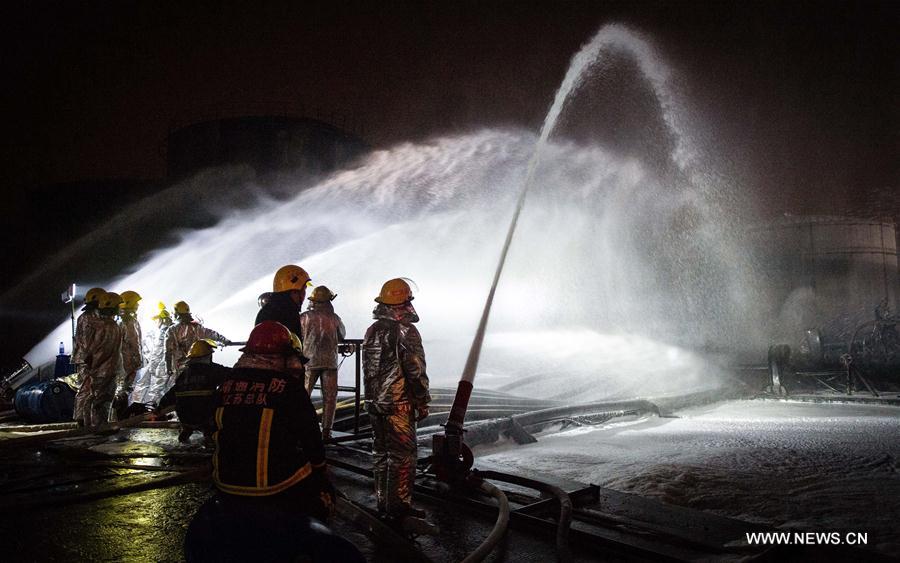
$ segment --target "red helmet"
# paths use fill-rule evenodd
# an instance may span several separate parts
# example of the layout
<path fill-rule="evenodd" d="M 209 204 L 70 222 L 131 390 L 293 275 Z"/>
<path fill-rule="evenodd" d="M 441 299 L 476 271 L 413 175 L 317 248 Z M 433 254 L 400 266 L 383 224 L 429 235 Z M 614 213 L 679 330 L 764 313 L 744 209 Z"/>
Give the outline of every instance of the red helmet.
<path fill-rule="evenodd" d="M 258 354 L 287 354 L 293 350 L 291 332 L 283 325 L 275 321 L 264 321 L 254 327 L 250 334 L 246 345 L 241 350 L 246 352 Z"/>

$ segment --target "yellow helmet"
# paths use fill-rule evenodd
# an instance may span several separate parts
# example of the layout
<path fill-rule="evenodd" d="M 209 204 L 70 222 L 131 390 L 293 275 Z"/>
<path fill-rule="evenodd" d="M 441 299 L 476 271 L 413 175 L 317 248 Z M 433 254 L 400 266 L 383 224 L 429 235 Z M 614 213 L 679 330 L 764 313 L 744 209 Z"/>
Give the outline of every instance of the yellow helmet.
<path fill-rule="evenodd" d="M 209 339 L 203 339 L 194 342 L 191 346 L 187 355 L 188 358 L 197 358 L 207 356 L 212 354 L 216 348 L 215 342 Z"/>
<path fill-rule="evenodd" d="M 141 296 L 137 292 L 129 290 L 124 292 L 121 294 L 122 304 L 122 308 L 128 310 L 136 310 L 138 307 L 138 303 L 141 299 Z"/>
<path fill-rule="evenodd" d="M 292 348 L 298 353 L 302 353 L 302 343 L 299 337 L 291 331 L 290 335 L 291 335 Z"/>
<path fill-rule="evenodd" d="M 114 292 L 106 292 L 99 298 L 98 305 L 98 309 L 118 309 L 122 301 L 120 295 Z"/>
<path fill-rule="evenodd" d="M 169 318 L 170 316 L 169 312 L 167 311 L 164 303 L 160 301 L 157 306 L 158 306 L 159 313 L 151 318 L 154 320 L 158 320 L 162 318 Z"/>
<path fill-rule="evenodd" d="M 378 297 L 374 298 L 376 302 L 388 305 L 398 305 L 410 301 L 414 298 L 410 287 L 406 280 L 401 278 L 396 278 L 385 282 Z"/>
<path fill-rule="evenodd" d="M 273 282 L 273 291 L 278 292 L 287 291 L 295 289 L 299 290 L 312 285 L 309 274 L 302 268 L 296 265 L 287 265 L 282 267 L 276 272 Z"/>
<path fill-rule="evenodd" d="M 190 307 L 187 303 L 183 301 L 178 301 L 174 306 L 174 310 L 176 314 L 190 314 Z"/>
<path fill-rule="evenodd" d="M 338 295 L 334 293 L 324 285 L 315 287 L 308 298 L 308 300 L 315 302 L 321 303 L 328 302 L 334 300 Z"/>
<path fill-rule="evenodd" d="M 85 295 L 84 302 L 86 304 L 98 301 L 103 294 L 106 293 L 104 289 L 99 287 L 95 287 L 88 290 Z"/>

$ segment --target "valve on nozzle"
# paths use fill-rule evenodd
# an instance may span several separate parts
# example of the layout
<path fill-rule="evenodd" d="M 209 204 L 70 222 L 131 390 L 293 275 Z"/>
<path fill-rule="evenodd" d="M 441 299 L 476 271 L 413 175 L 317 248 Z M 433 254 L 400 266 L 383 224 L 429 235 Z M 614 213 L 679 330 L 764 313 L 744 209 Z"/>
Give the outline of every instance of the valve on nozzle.
<path fill-rule="evenodd" d="M 456 395 L 447 421 L 444 425 L 445 432 L 433 435 L 432 455 L 430 460 L 433 471 L 440 480 L 450 483 L 458 483 L 468 479 L 474 460 L 473 453 L 463 440 L 465 430 L 463 426 L 469 400 L 474 386 L 470 381 L 463 380 L 459 382 Z"/>

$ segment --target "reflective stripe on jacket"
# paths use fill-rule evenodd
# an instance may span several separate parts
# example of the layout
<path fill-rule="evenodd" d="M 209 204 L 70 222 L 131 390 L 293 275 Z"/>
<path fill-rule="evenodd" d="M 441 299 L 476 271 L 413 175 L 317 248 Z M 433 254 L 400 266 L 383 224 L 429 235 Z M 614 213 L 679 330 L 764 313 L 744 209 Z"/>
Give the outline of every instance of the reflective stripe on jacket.
<path fill-rule="evenodd" d="M 179 420 L 184 423 L 197 425 L 208 423 L 212 421 L 216 406 L 214 395 L 217 388 L 228 376 L 231 369 L 216 363 L 197 363 L 189 361 L 183 371 L 179 374 L 172 391 Z M 167 399 L 160 404 L 161 408 L 173 399 Z"/>
<path fill-rule="evenodd" d="M 245 354 L 220 386 L 216 396 L 215 422 L 217 430 L 214 436 L 216 448 L 213 460 L 213 481 L 222 492 L 244 496 L 269 496 L 283 491 L 307 477 L 314 468 L 325 464 L 325 454 L 315 410 L 304 388 L 302 380 L 286 372 L 240 366 L 249 354 Z"/>

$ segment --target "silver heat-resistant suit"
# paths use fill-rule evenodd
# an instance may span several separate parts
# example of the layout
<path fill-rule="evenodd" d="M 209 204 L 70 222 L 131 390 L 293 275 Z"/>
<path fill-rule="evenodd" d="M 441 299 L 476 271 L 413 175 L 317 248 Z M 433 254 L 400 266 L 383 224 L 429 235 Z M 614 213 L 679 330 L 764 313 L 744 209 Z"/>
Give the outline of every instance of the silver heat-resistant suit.
<path fill-rule="evenodd" d="M 76 334 L 71 361 L 76 367 L 75 375 L 67 379 L 77 393 L 80 389 L 84 381 L 86 369 L 86 359 L 88 355 L 88 343 L 95 330 L 95 326 L 100 320 L 99 312 L 94 308 L 85 311 L 79 316 L 76 325 Z M 84 420 L 83 407 L 83 401 L 76 400 L 74 405 L 73 420 Z"/>
<path fill-rule="evenodd" d="M 75 361 L 82 376 L 81 386 L 75 398 L 74 420 L 83 420 L 86 426 L 96 426 L 108 421 L 110 408 L 115 392 L 116 383 L 124 376 L 121 348 L 123 339 L 123 329 L 112 317 L 98 316 L 87 325 L 86 333 L 76 347 Z"/>
<path fill-rule="evenodd" d="M 165 345 L 165 364 L 168 373 L 174 376 L 184 367 L 185 359 L 192 344 L 198 340 L 207 339 L 222 343 L 229 343 L 228 339 L 214 330 L 205 327 L 196 321 L 191 320 L 180 320 L 167 330 Z"/>
<path fill-rule="evenodd" d="M 316 381 L 321 380 L 323 402 L 322 431 L 324 439 L 330 437 L 335 414 L 338 382 L 338 362 L 337 345 L 345 336 L 345 327 L 340 317 L 335 313 L 331 302 L 311 302 L 308 310 L 299 315 L 302 333 L 303 355 L 310 360 L 306 365 L 306 392 L 311 396 Z"/>
<path fill-rule="evenodd" d="M 145 369 L 141 373 L 140 378 L 134 384 L 134 391 L 131 396 L 132 403 L 157 403 L 162 397 L 161 391 L 166 379 L 166 332 L 172 324 L 158 321 L 155 326 L 151 326 L 149 330 L 143 331 L 143 345 Z"/>
<path fill-rule="evenodd" d="M 376 498 L 379 510 L 392 515 L 402 515 L 410 509 L 416 465 L 416 410 L 427 406 L 431 399 L 421 336 L 413 323 L 420 320 L 410 302 L 401 305 L 393 306 L 379 304 L 372 313 L 376 321 L 367 329 L 363 345 L 363 355 L 366 405 L 372 424 L 374 435 L 373 449 Z"/>
<path fill-rule="evenodd" d="M 122 313 L 120 324 L 123 330 L 122 354 L 124 373 L 124 377 L 117 384 L 116 396 L 124 397 L 126 401 L 133 391 L 137 372 L 144 364 L 144 357 L 142 347 L 143 341 L 141 328 L 135 313 Z"/>

